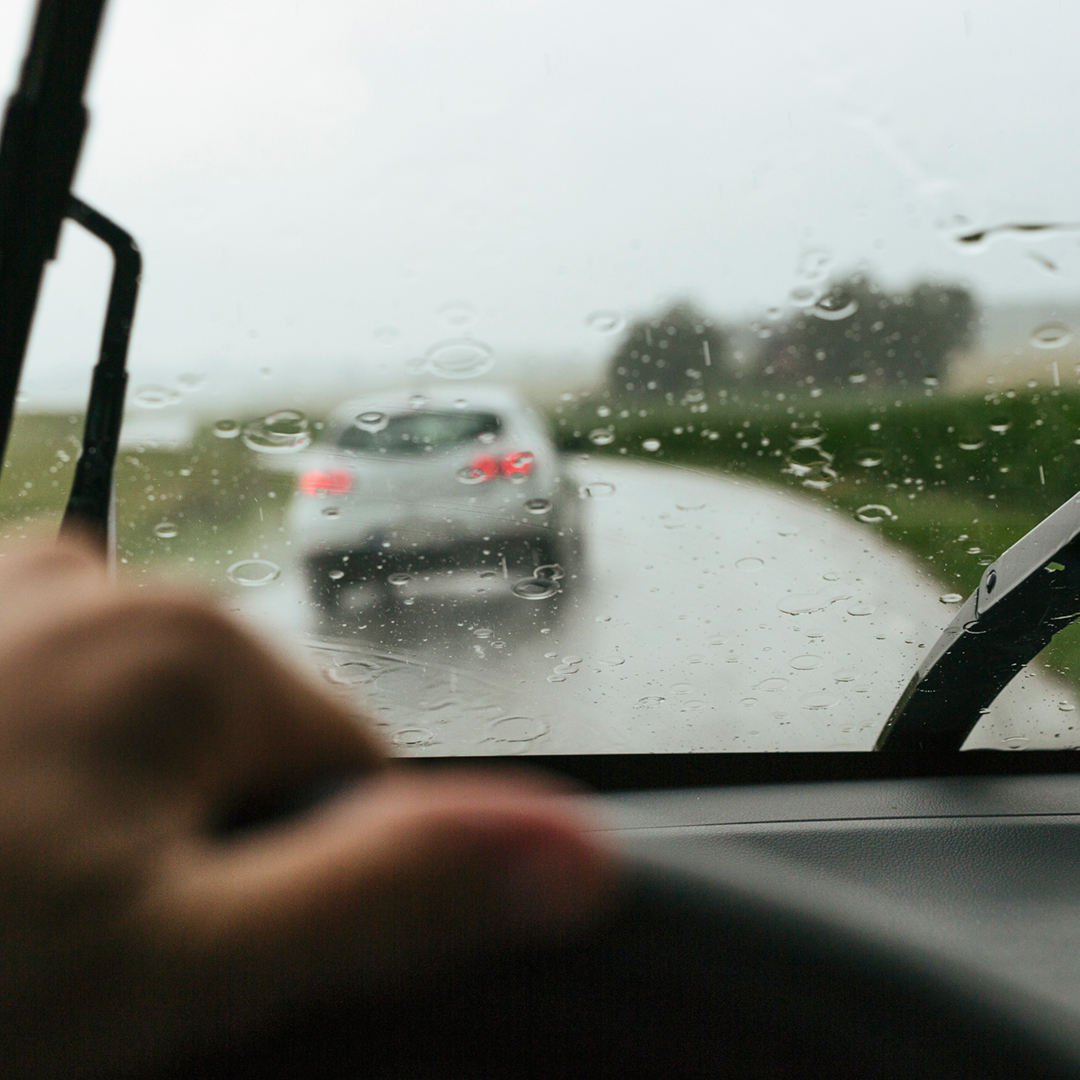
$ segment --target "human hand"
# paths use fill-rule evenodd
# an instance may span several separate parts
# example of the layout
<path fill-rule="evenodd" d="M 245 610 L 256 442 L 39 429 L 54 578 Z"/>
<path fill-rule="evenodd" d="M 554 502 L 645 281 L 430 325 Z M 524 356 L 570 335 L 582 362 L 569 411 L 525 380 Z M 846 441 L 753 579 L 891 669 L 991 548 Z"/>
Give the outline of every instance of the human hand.
<path fill-rule="evenodd" d="M 553 782 L 524 774 L 422 773 L 386 764 L 379 743 L 334 701 L 206 601 L 177 590 L 114 587 L 92 553 L 71 541 L 9 551 L 0 560 L 0 986 L 0 1073 L 23 1077 L 68 1077 L 153 1068 L 180 1054 L 240 1036 L 293 1006 L 317 1002 L 353 985 L 397 987 L 436 963 L 487 944 L 557 933 L 601 908 L 617 877 L 612 857 L 587 835 L 577 812 Z M 214 822 L 239 802 L 345 773 L 367 774 L 364 782 L 291 819 L 228 837 L 215 832 Z"/>

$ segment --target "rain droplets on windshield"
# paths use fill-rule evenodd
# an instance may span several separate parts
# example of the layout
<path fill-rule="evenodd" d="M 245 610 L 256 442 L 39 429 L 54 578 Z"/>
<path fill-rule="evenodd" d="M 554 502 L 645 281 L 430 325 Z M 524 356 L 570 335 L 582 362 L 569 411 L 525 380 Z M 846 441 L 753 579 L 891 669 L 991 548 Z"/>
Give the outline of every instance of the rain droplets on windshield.
<path fill-rule="evenodd" d="M 1080 487 L 1080 248 L 1067 139 L 1079 76 L 1069 50 L 1080 22 L 1075 11 L 919 2 L 885 10 L 840 0 L 768 10 L 676 0 L 658 21 L 650 5 L 557 1 L 548 5 L 316 5 L 270 0 L 263 19 L 207 25 L 180 0 L 164 0 L 139 17 L 119 6 L 109 33 L 80 186 L 110 193 L 109 210 L 134 230 L 147 259 L 117 478 L 117 567 L 137 584 L 166 569 L 216 590 L 239 616 L 299 647 L 337 689 L 376 711 L 390 743 L 406 755 L 869 748 L 907 679 L 997 555 Z M 92 290 L 106 287 L 101 264 L 67 231 L 44 296 L 0 500 L 8 537 L 57 519 L 80 450 L 81 406 L 100 324 Z M 1080 673 L 1080 635 L 1064 632 L 978 727 L 973 743 L 1009 749 L 1080 745 L 1071 720 Z M 149 85 L 137 57 L 162 39 L 219 58 L 196 69 L 171 61 Z"/>

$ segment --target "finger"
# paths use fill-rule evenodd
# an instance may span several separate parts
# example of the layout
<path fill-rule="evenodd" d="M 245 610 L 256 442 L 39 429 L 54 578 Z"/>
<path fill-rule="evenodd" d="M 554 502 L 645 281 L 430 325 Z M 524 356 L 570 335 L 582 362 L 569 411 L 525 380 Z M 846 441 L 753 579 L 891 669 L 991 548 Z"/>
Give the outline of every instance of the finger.
<path fill-rule="evenodd" d="M 499 780 L 471 773 L 419 774 L 400 769 L 382 775 L 351 796 L 342 797 L 295 822 L 219 849 L 185 853 L 164 868 L 148 901 L 146 923 L 156 925 L 175 951 L 171 969 L 191 971 L 191 989 L 197 996 L 200 979 L 213 977 L 221 1007 L 248 1023 L 289 1002 L 329 993 L 340 986 L 387 987 L 447 957 L 509 940 L 549 935 L 588 918 L 604 906 L 618 878 L 614 859 L 587 830 L 581 811 L 541 780 L 510 775 Z"/>

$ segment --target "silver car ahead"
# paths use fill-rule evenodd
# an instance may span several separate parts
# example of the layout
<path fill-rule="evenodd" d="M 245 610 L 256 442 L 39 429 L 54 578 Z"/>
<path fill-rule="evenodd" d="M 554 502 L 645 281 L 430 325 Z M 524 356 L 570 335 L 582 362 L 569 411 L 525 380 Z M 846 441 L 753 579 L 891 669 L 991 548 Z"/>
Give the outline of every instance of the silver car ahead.
<path fill-rule="evenodd" d="M 467 399 L 415 395 L 402 400 L 370 399 L 352 401 L 337 409 L 326 424 L 321 440 L 305 453 L 291 510 L 292 539 L 304 562 L 313 599 L 326 609 L 337 608 L 346 589 L 356 585 L 378 584 L 385 599 L 394 595 L 394 575 L 490 568 L 517 581 L 518 595 L 545 594 L 564 587 L 580 554 L 579 499 L 540 418 L 511 392 L 485 388 L 471 392 Z"/>

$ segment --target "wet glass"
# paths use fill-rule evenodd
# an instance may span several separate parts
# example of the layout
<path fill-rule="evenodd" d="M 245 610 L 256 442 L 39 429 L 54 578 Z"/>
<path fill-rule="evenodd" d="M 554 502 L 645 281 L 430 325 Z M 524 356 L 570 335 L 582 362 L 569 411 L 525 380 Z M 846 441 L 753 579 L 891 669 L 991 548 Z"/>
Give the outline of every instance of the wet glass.
<path fill-rule="evenodd" d="M 1080 239 L 1071 109 L 1080 81 L 1070 50 L 1080 14 L 1055 3 L 954 2 L 713 5 L 700 0 L 489 0 L 391 3 L 114 0 L 91 87 L 92 126 L 75 190 L 136 235 L 147 263 L 130 355 L 131 387 L 117 475 L 120 572 L 139 580 L 165 569 L 187 573 L 266 633 L 296 646 L 340 692 L 376 709 L 389 740 L 403 755 L 869 749 L 901 688 L 990 561 L 1077 489 L 1080 472 Z M 48 272 L 0 499 L 5 538 L 57 519 L 72 475 L 109 266 L 94 242 L 65 227 L 59 262 Z M 1066 631 L 1009 688 L 966 744 L 1011 749 L 1075 747 L 1080 636 Z M 0 11 L 1 68 L 11 86 L 32 5 L 22 0 Z"/>

